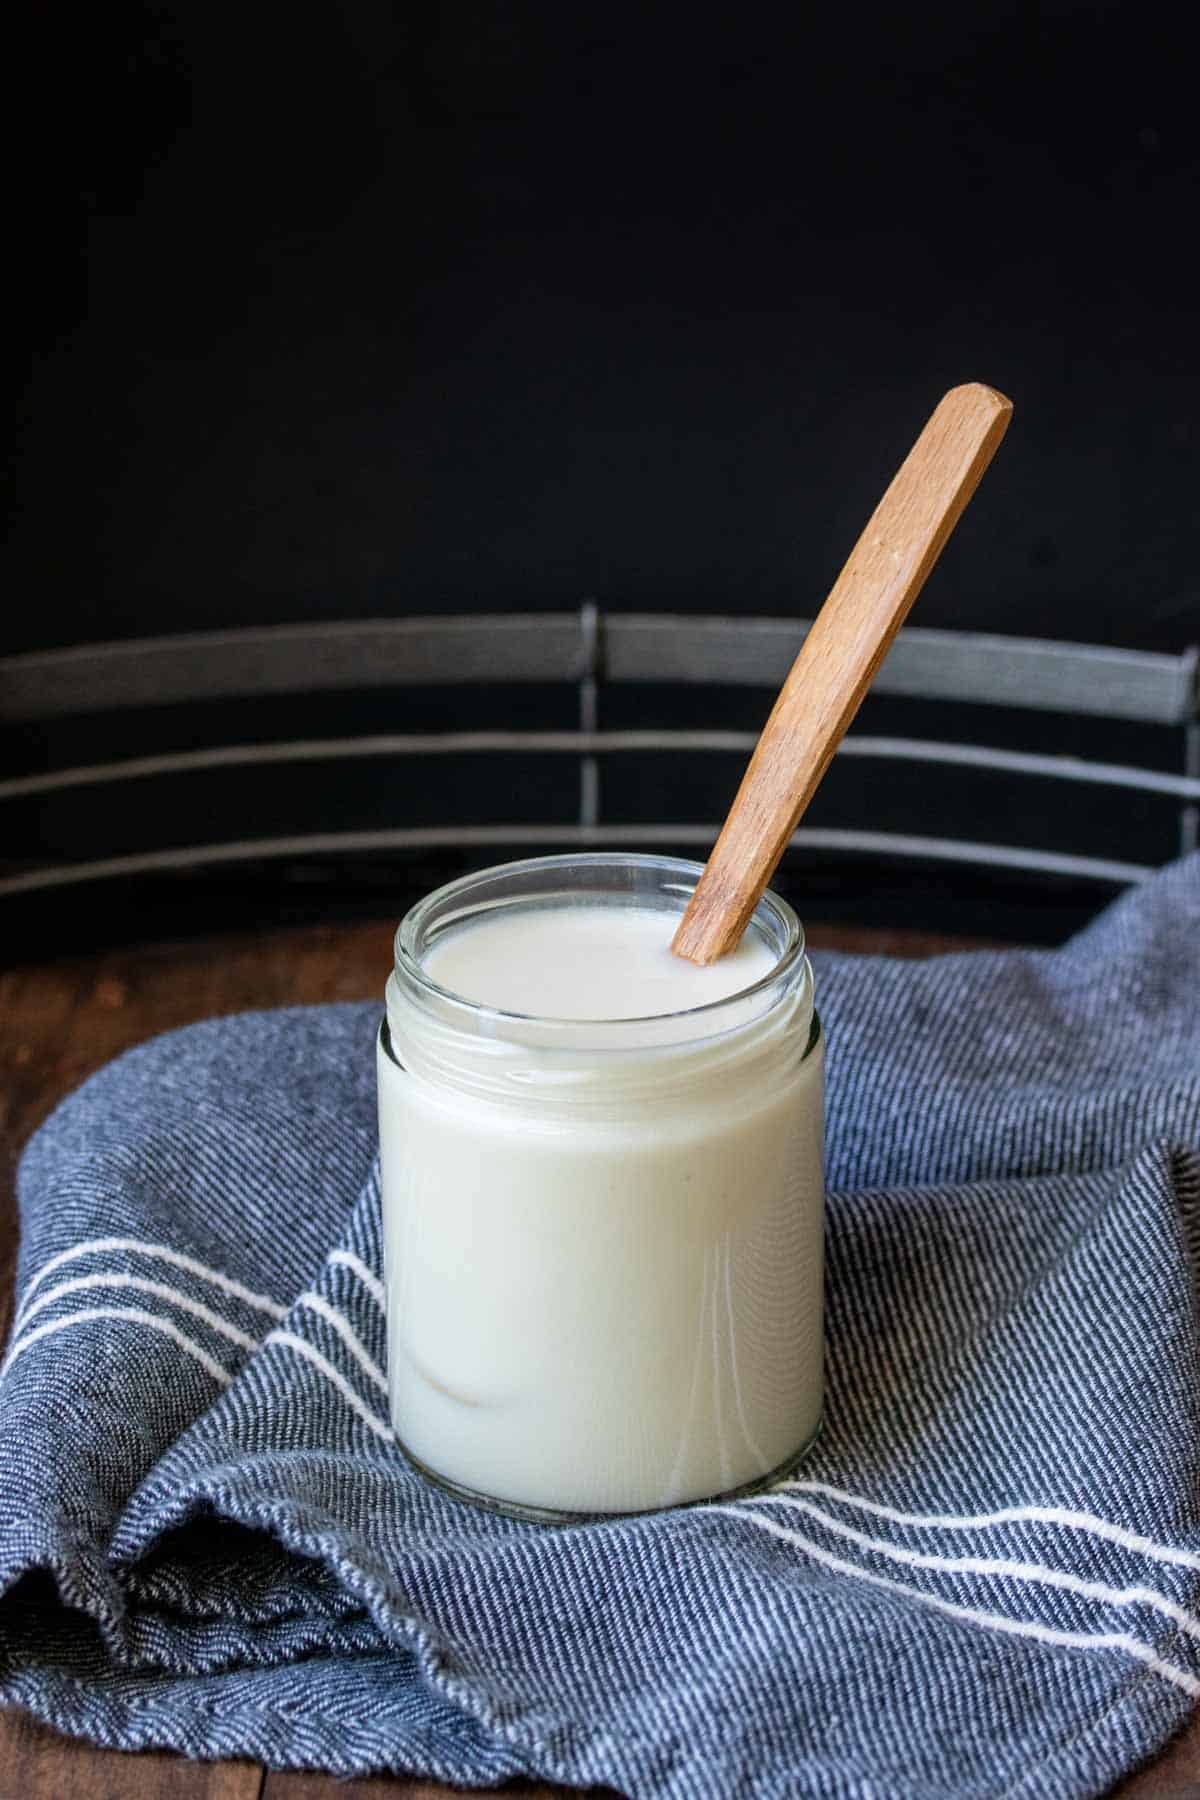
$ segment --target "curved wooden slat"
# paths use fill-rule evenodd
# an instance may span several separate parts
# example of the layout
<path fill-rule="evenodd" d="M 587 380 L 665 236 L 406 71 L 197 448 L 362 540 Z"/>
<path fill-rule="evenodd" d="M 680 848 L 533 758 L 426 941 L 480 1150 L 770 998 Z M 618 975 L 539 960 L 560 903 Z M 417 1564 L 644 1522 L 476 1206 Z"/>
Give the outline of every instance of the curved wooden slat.
<path fill-rule="evenodd" d="M 104 880 L 149 874 L 181 872 L 224 864 L 388 851 L 536 846 L 573 847 L 695 845 L 707 851 L 717 835 L 717 825 L 665 824 L 626 826 L 511 825 L 410 828 L 308 834 L 210 844 L 122 856 L 31 871 L 0 880 L 0 897 Z M 1152 866 L 1012 847 L 870 831 L 800 828 L 789 847 L 924 858 L 981 867 L 1058 874 L 1123 885 L 1142 881 L 1155 872 Z"/>
<path fill-rule="evenodd" d="M 262 628 L 103 643 L 11 657 L 0 661 L 0 720 L 13 722 L 75 713 L 213 699 L 357 688 L 510 681 L 545 682 L 574 681 L 583 669 L 585 650 L 578 613 L 560 614 L 482 614 Z"/>
<path fill-rule="evenodd" d="M 988 634 L 904 627 L 873 681 L 873 691 L 917 698 L 1004 705 L 1168 724 L 1180 724 L 1197 715 L 1197 651 L 1174 655 Z M 810 622 L 762 618 L 740 619 L 706 616 L 608 614 L 604 620 L 605 668 L 609 680 L 631 682 L 712 682 L 779 687 L 791 666 Z"/>
<path fill-rule="evenodd" d="M 709 683 L 778 687 L 793 661 L 809 625 L 809 620 L 608 613 L 587 606 L 579 612 L 542 614 L 480 614 L 260 628 L 87 645 L 0 659 L 0 720 L 12 722 L 74 713 L 238 696 L 465 682 L 553 682 L 597 678 L 618 682 Z M 902 631 L 875 679 L 875 691 L 921 698 L 997 704 L 1178 725 L 1197 716 L 1197 651 L 1167 654 L 914 627 Z"/>
<path fill-rule="evenodd" d="M 106 783 L 232 768 L 373 758 L 459 754 L 564 753 L 585 757 L 638 752 L 718 752 L 747 754 L 755 745 L 753 732 L 685 730 L 572 731 L 493 731 L 365 735 L 358 737 L 223 746 L 101 763 L 0 781 L 0 801 Z M 1200 799 L 1200 776 L 1182 775 L 1072 757 L 1010 751 L 987 746 L 851 733 L 839 746 L 838 755 L 967 767 L 1128 789 L 1186 799 Z"/>

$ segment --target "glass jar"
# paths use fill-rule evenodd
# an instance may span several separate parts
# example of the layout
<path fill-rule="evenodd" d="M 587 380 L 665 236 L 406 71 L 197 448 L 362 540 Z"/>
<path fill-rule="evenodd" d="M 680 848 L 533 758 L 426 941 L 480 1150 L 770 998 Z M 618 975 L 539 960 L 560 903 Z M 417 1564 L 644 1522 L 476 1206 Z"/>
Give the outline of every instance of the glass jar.
<path fill-rule="evenodd" d="M 818 1431 L 822 1396 L 823 1046 L 801 928 L 790 907 L 768 892 L 748 926 L 771 951 L 770 973 L 733 996 L 683 1012 L 633 1019 L 575 1021 L 498 1012 L 439 987 L 424 962 L 443 935 L 509 911 L 588 904 L 661 910 L 667 944 L 701 873 L 699 864 L 652 855 L 582 854 L 521 861 L 468 876 L 426 897 L 401 922 L 377 1050 L 391 1411 L 400 1446 L 423 1472 L 457 1494 L 525 1517 L 562 1519 L 651 1509 L 758 1488 L 791 1469 Z"/>

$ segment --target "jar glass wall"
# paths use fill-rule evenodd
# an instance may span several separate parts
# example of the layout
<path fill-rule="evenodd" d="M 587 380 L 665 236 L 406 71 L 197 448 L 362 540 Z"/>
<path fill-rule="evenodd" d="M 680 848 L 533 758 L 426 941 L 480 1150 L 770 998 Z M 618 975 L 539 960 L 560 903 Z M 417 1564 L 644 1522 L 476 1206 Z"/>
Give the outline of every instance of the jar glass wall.
<path fill-rule="evenodd" d="M 401 923 L 378 1049 L 391 1416 L 403 1450 L 428 1474 L 459 1493 L 527 1516 L 562 1518 L 647 1510 L 760 1486 L 795 1463 L 818 1429 L 822 1391 L 823 1047 L 800 925 L 786 904 L 767 894 L 748 927 L 768 950 L 767 973 L 738 993 L 682 1012 L 615 1019 L 571 1020 L 497 1011 L 440 987 L 426 965 L 446 934 L 578 904 L 661 912 L 666 945 L 700 875 L 700 866 L 675 858 L 598 854 L 533 859 L 472 875 L 425 898 Z"/>

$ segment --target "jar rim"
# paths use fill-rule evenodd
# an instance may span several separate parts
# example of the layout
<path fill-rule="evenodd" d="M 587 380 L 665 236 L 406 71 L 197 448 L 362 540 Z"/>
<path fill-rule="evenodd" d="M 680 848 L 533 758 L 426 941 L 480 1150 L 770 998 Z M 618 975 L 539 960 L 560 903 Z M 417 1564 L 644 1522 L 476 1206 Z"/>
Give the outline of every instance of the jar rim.
<path fill-rule="evenodd" d="M 395 968 L 423 994 L 473 1020 L 525 1026 L 534 1025 L 595 1033 L 597 1044 L 644 1024 L 664 1028 L 674 1021 L 713 1020 L 715 1032 L 722 1029 L 718 1021 L 790 975 L 805 958 L 805 939 L 802 924 L 791 906 L 768 888 L 756 906 L 749 923 L 769 921 L 784 946 L 768 971 L 749 984 L 717 1000 L 669 1012 L 601 1019 L 520 1013 L 477 1002 L 433 980 L 418 954 L 422 934 L 432 912 L 504 877 L 532 878 L 539 874 L 635 867 L 677 878 L 682 911 L 705 866 L 685 858 L 637 852 L 606 851 L 570 853 L 515 860 L 474 871 L 436 889 L 417 902 L 402 918 L 394 937 Z M 497 900 L 489 910 L 525 904 L 538 897 L 535 893 L 514 893 L 509 900 Z M 603 888 L 588 897 L 605 903 Z"/>

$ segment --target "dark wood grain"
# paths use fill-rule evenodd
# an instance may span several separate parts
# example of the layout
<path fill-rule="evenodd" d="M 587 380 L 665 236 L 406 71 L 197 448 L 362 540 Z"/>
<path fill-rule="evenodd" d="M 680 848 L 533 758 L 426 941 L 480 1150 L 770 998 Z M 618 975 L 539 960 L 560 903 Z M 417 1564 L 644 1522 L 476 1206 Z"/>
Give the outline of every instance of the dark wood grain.
<path fill-rule="evenodd" d="M 12 1178 L 21 1145 L 61 1098 L 112 1057 L 158 1033 L 209 1017 L 265 1006 L 380 998 L 391 960 L 391 921 L 152 945 L 10 969 L 0 974 L 0 1337 L 7 1332 L 17 1231 Z M 248 1762 L 196 1764 L 167 1753 L 120 1754 L 63 1738 L 17 1711 L 0 1712 L 0 1800 L 277 1800 L 446 1800 L 458 1790 L 424 1780 L 384 1777 L 344 1782 L 325 1775 L 270 1772 Z M 1161 1758 L 1114 1791 L 1124 1800 L 1200 1800 L 1200 1716 Z M 980 940 L 950 939 L 925 933 L 816 927 L 808 933 L 812 948 L 918 957 L 983 946 Z M 564 1800 L 573 1790 L 520 1782 L 502 1790 L 520 1800 Z"/>
<path fill-rule="evenodd" d="M 1112 1791 L 1112 1800 L 1200 1800 L 1200 1714 L 1194 1714 L 1187 1727 L 1158 1759 Z"/>
<path fill-rule="evenodd" d="M 259 1764 L 241 1760 L 218 1763 L 193 1762 L 168 1752 L 144 1752 L 135 1756 L 78 1743 L 53 1732 L 18 1710 L 0 1712 L 0 1800 L 139 1800 L 262 1800 L 264 1772 Z"/>
<path fill-rule="evenodd" d="M 268 1772 L 260 1800 L 448 1800 L 451 1795 L 470 1795 L 479 1800 L 479 1789 L 454 1788 L 428 1780 L 395 1778 L 385 1776 L 335 1782 L 325 1775 L 289 1772 Z M 560 1800 L 568 1793 L 578 1800 L 578 1791 L 537 1783 L 515 1782 L 492 1791 L 513 1800 Z"/>

